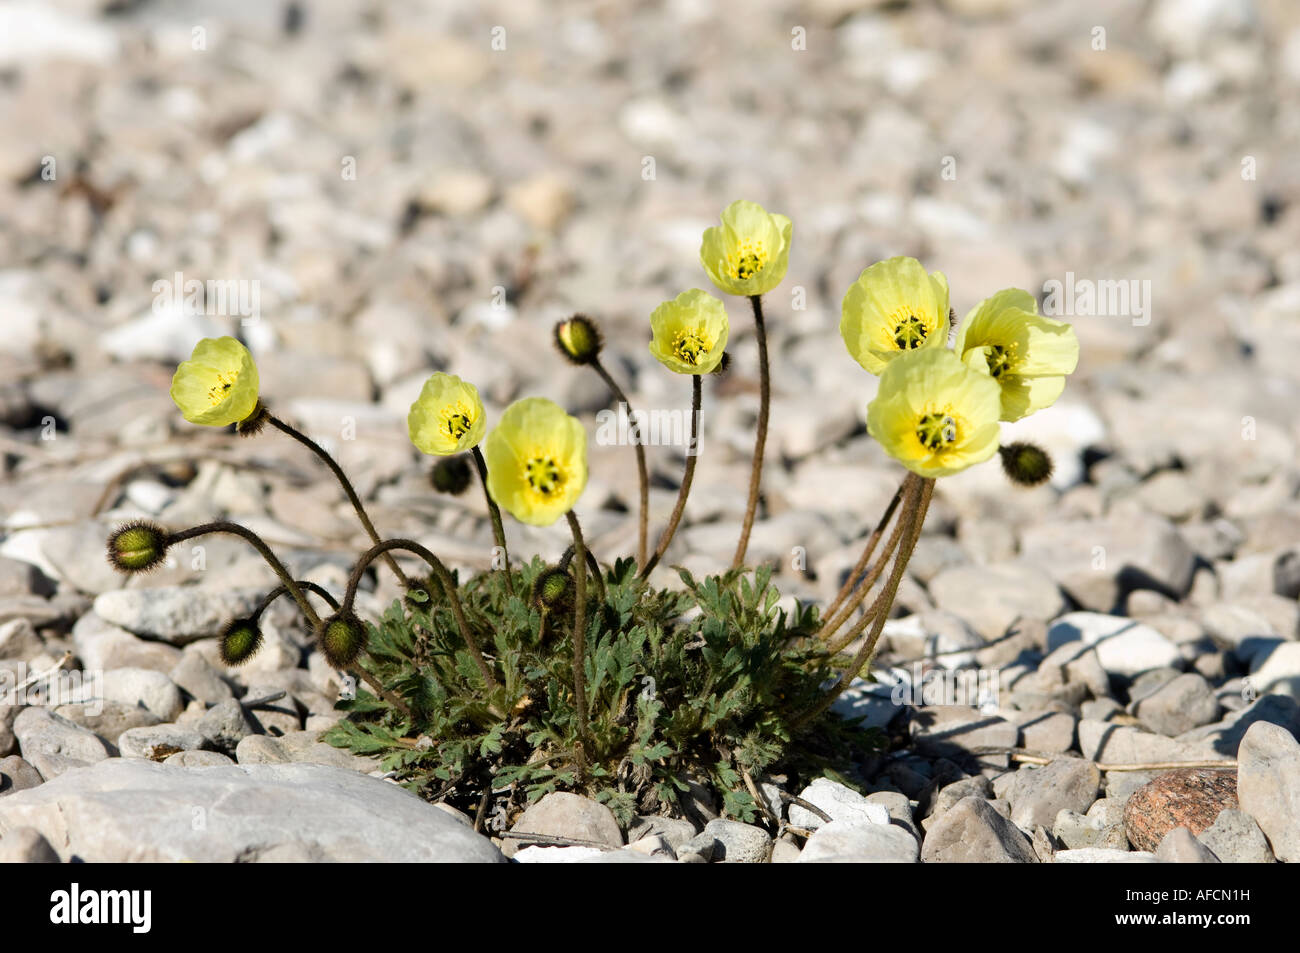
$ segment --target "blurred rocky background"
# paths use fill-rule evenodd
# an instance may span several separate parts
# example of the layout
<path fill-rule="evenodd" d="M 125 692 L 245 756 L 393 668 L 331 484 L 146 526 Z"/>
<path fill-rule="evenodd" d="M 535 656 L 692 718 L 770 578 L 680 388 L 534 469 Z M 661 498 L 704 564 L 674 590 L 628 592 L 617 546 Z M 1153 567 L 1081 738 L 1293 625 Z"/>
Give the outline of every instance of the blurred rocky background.
<path fill-rule="evenodd" d="M 632 449 L 597 441 L 597 416 L 610 397 L 594 374 L 566 366 L 550 347 L 553 322 L 579 309 L 603 323 L 609 365 L 639 409 L 686 410 L 690 385 L 656 365 L 646 349 L 652 307 L 690 286 L 711 289 L 697 259 L 701 233 L 733 198 L 751 198 L 795 221 L 788 277 L 766 300 L 774 391 L 764 502 L 749 554 L 778 565 L 781 590 L 801 599 L 831 597 L 902 473 L 865 434 L 864 413 L 876 383 L 847 356 L 838 333 L 840 297 L 862 268 L 889 255 L 908 254 L 947 274 L 958 316 L 1003 286 L 1031 289 L 1076 326 L 1082 360 L 1058 405 L 1004 431 L 1041 441 L 1057 458 L 1052 484 L 1030 492 L 1010 487 L 993 462 L 942 482 L 885 648 L 897 658 L 968 648 L 933 664 L 1008 666 L 1000 706 L 1008 724 L 1059 713 L 1057 746 L 1105 761 L 1074 727 L 1123 717 L 1143 673 L 1196 674 L 1204 717 L 1128 730 L 1171 743 L 1273 693 L 1299 729 L 1300 422 L 1300 8 L 1286 0 L 948 0 L 767 2 L 545 3 L 7 0 L 0 12 L 0 657 L 48 666 L 68 649 L 84 667 L 154 672 L 183 691 L 158 720 L 238 694 L 289 689 L 298 706 L 280 731 L 328 724 L 334 682 L 285 606 L 264 656 L 229 682 L 209 675 L 215 626 L 274 577 L 241 543 L 212 537 L 151 577 L 123 582 L 101 556 L 106 530 L 131 515 L 178 527 L 225 516 L 262 532 L 301 574 L 336 587 L 365 539 L 327 470 L 277 433 L 247 440 L 185 423 L 166 393 L 171 373 L 200 337 L 236 333 L 256 355 L 266 400 L 338 454 L 383 532 L 417 537 L 464 571 L 486 568 L 493 543 L 480 493 L 435 496 L 429 466 L 405 438 L 405 414 L 427 374 L 442 368 L 477 383 L 493 417 L 518 396 L 549 395 L 591 424 L 591 482 L 579 507 L 593 551 L 607 562 L 635 546 L 636 477 Z M 732 370 L 705 385 L 704 437 L 694 493 L 667 561 L 710 572 L 729 563 L 743 506 L 757 401 L 756 348 L 747 303 L 730 298 Z M 1043 675 L 1038 662 L 1066 641 L 1106 643 L 1121 624 L 1128 639 L 1083 693 Z M 652 446 L 652 541 L 670 511 L 682 467 L 681 448 Z M 506 521 L 514 555 L 559 554 L 564 524 L 540 532 Z M 214 284 L 196 314 L 183 300 L 190 281 Z M 372 610 L 395 591 L 382 579 Z"/>

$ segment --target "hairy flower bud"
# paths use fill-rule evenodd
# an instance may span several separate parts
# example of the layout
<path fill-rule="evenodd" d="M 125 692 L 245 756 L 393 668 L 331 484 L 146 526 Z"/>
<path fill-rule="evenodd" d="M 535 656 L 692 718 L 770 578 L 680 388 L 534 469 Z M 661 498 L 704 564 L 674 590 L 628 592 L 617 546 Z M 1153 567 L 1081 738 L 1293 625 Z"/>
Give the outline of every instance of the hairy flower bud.
<path fill-rule="evenodd" d="M 537 577 L 533 586 L 533 601 L 549 609 L 560 609 L 565 607 L 572 601 L 572 579 L 567 571 L 556 567 L 550 567 Z"/>
<path fill-rule="evenodd" d="M 578 365 L 591 363 L 597 359 L 603 345 L 602 335 L 593 320 L 583 314 L 575 314 L 572 318 L 557 323 L 554 330 L 557 349 L 571 362 Z"/>
<path fill-rule="evenodd" d="M 156 525 L 146 521 L 134 521 L 124 525 L 109 536 L 107 543 L 107 556 L 109 561 L 117 570 L 128 573 L 143 572 L 153 569 L 164 560 L 168 548 L 167 533 Z"/>
<path fill-rule="evenodd" d="M 465 454 L 441 458 L 433 469 L 430 481 L 437 492 L 453 495 L 458 495 L 466 490 L 472 478 L 472 469 Z"/>
<path fill-rule="evenodd" d="M 1019 485 L 1029 487 L 1037 486 L 1048 480 L 1053 473 L 1053 461 L 1046 451 L 1036 445 L 1025 442 L 1014 442 L 998 448 L 1004 471 L 1010 480 Z"/>
<path fill-rule="evenodd" d="M 317 644 L 331 666 L 336 669 L 342 669 L 352 664 L 364 648 L 367 640 L 367 632 L 365 627 L 355 615 L 347 611 L 341 611 L 321 622 L 316 632 Z"/>
<path fill-rule="evenodd" d="M 263 639 L 262 634 L 255 621 L 248 619 L 237 619 L 227 624 L 221 634 L 219 641 L 219 654 L 224 663 L 231 666 L 238 666 L 248 661 L 261 646 Z"/>

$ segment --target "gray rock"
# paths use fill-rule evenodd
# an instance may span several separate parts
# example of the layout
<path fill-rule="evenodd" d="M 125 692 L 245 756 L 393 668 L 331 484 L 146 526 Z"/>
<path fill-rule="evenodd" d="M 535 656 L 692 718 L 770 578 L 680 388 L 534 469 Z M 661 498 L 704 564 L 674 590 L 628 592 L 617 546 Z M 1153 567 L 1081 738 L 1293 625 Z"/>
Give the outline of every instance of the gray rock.
<path fill-rule="evenodd" d="M 799 793 L 799 797 L 817 807 L 829 816 L 832 821 L 841 820 L 863 823 L 886 824 L 890 822 L 888 810 L 882 805 L 872 803 L 864 796 L 829 778 L 822 777 L 814 780 Z M 789 823 L 793 826 L 814 831 L 825 822 L 820 817 L 797 804 L 791 803 L 788 812 Z"/>
<path fill-rule="evenodd" d="M 922 861 L 928 863 L 957 863 L 978 862 L 989 863 L 1038 863 L 1038 858 L 1029 840 L 1012 822 L 1001 815 L 989 802 L 977 797 L 967 797 L 943 814 L 926 835 L 921 852 Z"/>
<path fill-rule="evenodd" d="M 72 630 L 73 643 L 84 667 L 90 670 L 106 670 L 120 668 L 144 668 L 167 673 L 180 659 L 180 650 L 166 643 L 146 641 L 123 629 L 107 622 L 91 611 L 77 621 Z"/>
<path fill-rule="evenodd" d="M 0 839 L 0 864 L 11 863 L 59 863 L 60 859 L 57 853 L 40 831 L 30 827 L 17 827 L 6 832 Z"/>
<path fill-rule="evenodd" d="M 1267 838 L 1277 860 L 1288 862 L 1300 861 L 1300 744 L 1292 734 L 1283 728 L 1264 722 L 1257 722 L 1247 730 L 1238 752 L 1238 796 L 1241 808 L 1255 820 Z"/>
<path fill-rule="evenodd" d="M 119 589 L 99 594 L 94 603 L 95 613 L 108 622 L 138 635 L 165 641 L 174 645 L 181 645 L 218 634 L 230 620 L 247 616 L 266 593 L 259 589 L 217 590 L 187 586 L 167 586 L 147 589 Z"/>
<path fill-rule="evenodd" d="M 19 743 L 23 759 L 36 768 L 47 781 L 71 767 L 86 765 L 109 757 L 109 752 L 103 741 L 94 734 L 58 716 L 46 709 L 29 707 L 22 710 L 14 721 L 14 733 Z"/>
<path fill-rule="evenodd" d="M 279 737 L 260 735 L 250 735 L 241 740 L 235 749 L 234 755 L 238 763 L 242 764 L 299 762 L 319 764 L 368 773 L 378 767 L 378 759 L 359 755 L 320 741 L 318 732 L 311 731 L 294 731 Z"/>
<path fill-rule="evenodd" d="M 16 659 L 29 662 L 46 650 L 31 621 L 26 618 L 18 618 L 0 624 L 0 659 Z"/>
<path fill-rule="evenodd" d="M 203 715 L 194 725 L 194 730 L 207 739 L 216 750 L 233 754 L 241 741 L 252 734 L 253 730 L 240 703 L 233 699 L 227 699 L 216 704 Z"/>
<path fill-rule="evenodd" d="M 676 855 L 679 862 L 686 863 L 711 863 L 721 847 L 714 836 L 702 832 L 689 839 L 677 848 Z"/>
<path fill-rule="evenodd" d="M 1164 863 L 1220 863 L 1221 861 L 1214 852 L 1197 839 L 1187 827 L 1178 827 L 1170 831 L 1161 841 L 1155 853 L 1157 861 Z"/>
<path fill-rule="evenodd" d="M 1267 693 L 1285 695 L 1300 701 L 1300 642 L 1279 642 L 1270 651 L 1257 654 L 1251 661 L 1251 681 L 1259 693 Z"/>
<path fill-rule="evenodd" d="M 1120 763 L 1212 760 L 1223 757 L 1208 743 L 1167 738 L 1134 727 L 1105 722 L 1096 722 L 1086 719 L 1080 721 L 1078 728 L 1079 746 L 1084 758 L 1095 762 Z"/>
<path fill-rule="evenodd" d="M 1020 728 L 1021 746 L 1029 750 L 1048 753 L 1062 753 L 1070 750 L 1075 746 L 1077 717 L 1063 712 L 1030 713 L 1023 718 L 1018 718 L 1014 721 Z"/>
<path fill-rule="evenodd" d="M 888 811 L 891 823 L 907 830 L 920 842 L 922 835 L 915 819 L 914 805 L 903 793 L 895 791 L 876 791 L 866 797 L 868 801 L 884 806 Z"/>
<path fill-rule="evenodd" d="M 1025 766 L 1016 773 L 1016 780 L 1008 796 L 1012 809 L 1011 820 L 1021 828 L 1029 829 L 1037 825 L 1051 827 L 1061 809 L 1084 813 L 1096 801 L 1102 775 L 1093 762 L 1070 758 L 1060 758 L 1040 768 Z"/>
<path fill-rule="evenodd" d="M 74 858 L 93 863 L 194 861 L 216 863 L 290 860 L 324 862 L 502 862 L 501 854 L 491 843 L 397 785 L 331 767 L 306 764 L 186 768 L 133 759 L 112 759 L 59 776 L 39 787 L 0 799 L 0 830 L 30 825 L 48 839 L 64 862 Z"/>
<path fill-rule="evenodd" d="M 104 671 L 101 682 L 104 701 L 114 701 L 129 705 L 140 705 L 152 712 L 163 722 L 173 721 L 184 708 L 179 689 L 163 672 L 140 668 L 121 668 Z"/>
<path fill-rule="evenodd" d="M 698 833 L 692 822 L 682 819 L 654 816 L 636 816 L 628 829 L 627 836 L 630 843 L 648 836 L 662 836 L 675 851 Z"/>
<path fill-rule="evenodd" d="M 1132 704 L 1132 710 L 1144 727 L 1159 734 L 1172 737 L 1218 720 L 1220 707 L 1211 685 L 1201 675 L 1189 672 L 1176 676 Z"/>
<path fill-rule="evenodd" d="M 171 680 L 191 697 L 208 704 L 216 704 L 234 697 L 233 693 L 228 683 L 222 679 L 220 674 L 199 651 L 185 651 L 169 673 Z"/>
<path fill-rule="evenodd" d="M 1151 852 L 1118 850 L 1099 847 L 1086 848 L 1058 851 L 1054 858 L 1054 863 L 1157 863 L 1156 856 Z"/>
<path fill-rule="evenodd" d="M 525 810 L 517 819 L 511 829 L 514 834 L 533 833 L 588 842 L 614 848 L 624 846 L 623 834 L 612 812 L 608 807 L 595 801 L 568 792 L 552 792 Z M 517 848 L 528 844 L 525 838 L 511 838 Z"/>
<path fill-rule="evenodd" d="M 98 735 L 105 740 L 115 739 L 128 729 L 139 727 L 161 724 L 158 716 L 142 706 L 120 702 L 100 700 L 97 704 L 88 705 L 76 704 L 62 705 L 55 709 L 56 714 Z"/>
<path fill-rule="evenodd" d="M 1084 815 L 1068 809 L 1064 809 L 1058 813 L 1052 828 L 1052 834 L 1068 849 L 1077 849 L 1095 847 L 1123 850 L 1127 850 L 1129 845 L 1124 831 L 1122 813 L 1119 820 L 1108 823 L 1104 817 Z"/>
<path fill-rule="evenodd" d="M 1015 563 L 1004 563 L 986 566 L 964 565 L 944 569 L 931 580 L 929 590 L 938 607 L 953 613 L 970 623 L 979 634 L 990 640 L 1001 637 L 1017 618 L 1046 621 L 1056 617 L 1067 607 L 1058 587 L 1046 573 L 1034 567 Z"/>
<path fill-rule="evenodd" d="M 1097 612 L 1113 612 L 1119 607 L 1123 595 L 1132 589 L 1152 588 L 1177 598 L 1186 594 L 1191 585 L 1196 556 L 1169 520 L 1159 517 L 1117 513 L 1100 520 L 1031 523 L 1021 534 L 1021 559 L 1045 569 L 1077 603 Z"/>
<path fill-rule="evenodd" d="M 19 791 L 38 786 L 45 782 L 38 771 L 22 758 L 16 754 L 0 759 L 0 797 L 10 795 Z"/>
<path fill-rule="evenodd" d="M 922 826 L 927 830 L 945 813 L 966 797 L 976 797 L 991 801 L 994 796 L 993 788 L 988 778 L 982 775 L 975 775 L 949 784 L 940 789 L 931 806 L 929 814 L 922 822 Z"/>
<path fill-rule="evenodd" d="M 199 767 L 231 765 L 236 762 L 228 756 L 219 752 L 199 749 L 192 750 L 182 750 L 169 755 L 162 760 L 164 764 L 175 765 L 183 767 Z"/>
<path fill-rule="evenodd" d="M 1197 837 L 1200 841 L 1225 863 L 1275 863 L 1276 859 L 1264 834 L 1251 816 L 1239 810 L 1225 809 L 1218 816 L 1213 824 Z"/>
<path fill-rule="evenodd" d="M 819 827 L 809 838 L 799 856 L 797 863 L 916 863 L 919 855 L 918 843 L 911 833 L 899 826 L 847 820 L 837 820 Z"/>
<path fill-rule="evenodd" d="M 201 749 L 210 743 L 199 732 L 168 724 L 154 726 L 133 728 L 122 733 L 117 740 L 117 747 L 122 757 L 141 758 L 161 762 L 176 753 Z"/>
<path fill-rule="evenodd" d="M 781 863 L 797 863 L 801 854 L 801 849 L 793 843 L 783 840 L 777 840 L 773 845 L 770 863 L 776 864 Z"/>
<path fill-rule="evenodd" d="M 1052 650 L 1076 641 L 1093 647 L 1102 666 L 1108 674 L 1133 677 L 1152 669 L 1176 666 L 1181 662 L 1181 656 L 1175 644 L 1149 625 L 1122 617 L 1093 612 L 1073 612 L 1060 617 L 1048 628 L 1048 648 Z"/>
<path fill-rule="evenodd" d="M 736 821 L 718 818 L 708 822 L 701 836 L 712 836 L 716 842 L 713 860 L 731 863 L 767 863 L 770 857 L 772 845 L 771 836 L 761 828 Z"/>
<path fill-rule="evenodd" d="M 676 860 L 676 852 L 663 835 L 653 834 L 630 842 L 624 849 L 646 854 L 653 857 L 663 857 L 669 860 Z"/>

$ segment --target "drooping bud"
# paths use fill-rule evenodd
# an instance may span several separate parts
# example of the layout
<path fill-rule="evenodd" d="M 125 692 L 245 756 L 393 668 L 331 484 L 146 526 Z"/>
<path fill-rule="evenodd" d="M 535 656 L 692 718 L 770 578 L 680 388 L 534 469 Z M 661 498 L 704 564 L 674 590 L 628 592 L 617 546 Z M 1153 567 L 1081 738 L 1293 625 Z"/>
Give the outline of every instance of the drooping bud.
<path fill-rule="evenodd" d="M 472 477 L 471 467 L 465 454 L 440 458 L 432 470 L 431 481 L 434 489 L 441 493 L 459 495 L 468 487 Z"/>
<path fill-rule="evenodd" d="M 572 579 L 566 570 L 552 566 L 540 574 L 533 583 L 533 601 L 552 610 L 566 608 L 572 599 Z"/>
<path fill-rule="evenodd" d="M 718 364 L 711 373 L 716 376 L 720 377 L 725 375 L 729 369 L 731 361 L 729 352 L 724 351 Z"/>
<path fill-rule="evenodd" d="M 154 524 L 147 521 L 140 520 L 127 523 L 110 535 L 107 542 L 107 556 L 109 561 L 117 570 L 128 573 L 145 572 L 157 567 L 165 558 L 168 545 L 166 532 Z"/>
<path fill-rule="evenodd" d="M 999 447 L 999 451 L 1004 471 L 1010 480 L 1019 485 L 1029 487 L 1038 486 L 1049 479 L 1053 471 L 1053 462 L 1047 452 L 1035 444 L 1019 441 Z"/>
<path fill-rule="evenodd" d="M 222 632 L 219 641 L 219 654 L 224 663 L 231 666 L 238 666 L 248 661 L 261 646 L 263 639 L 262 634 L 256 622 L 250 619 L 237 619 L 227 624 Z"/>
<path fill-rule="evenodd" d="M 572 363 L 578 365 L 589 364 L 597 359 L 603 346 L 602 335 L 593 320 L 583 314 L 576 314 L 570 318 L 557 323 L 554 330 L 557 349 Z"/>
<path fill-rule="evenodd" d="M 364 648 L 367 640 L 367 629 L 352 612 L 342 611 L 322 621 L 317 631 L 317 644 L 331 666 L 336 669 L 342 669 L 352 664 Z"/>

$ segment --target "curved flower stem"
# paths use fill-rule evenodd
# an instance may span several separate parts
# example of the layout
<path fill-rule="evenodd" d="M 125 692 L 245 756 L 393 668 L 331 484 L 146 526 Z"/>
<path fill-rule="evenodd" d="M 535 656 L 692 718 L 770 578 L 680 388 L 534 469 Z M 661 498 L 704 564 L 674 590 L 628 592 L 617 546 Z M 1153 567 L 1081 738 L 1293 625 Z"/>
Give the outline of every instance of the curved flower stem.
<path fill-rule="evenodd" d="M 334 458 L 317 443 L 308 436 L 267 411 L 266 421 L 309 449 L 325 462 L 343 488 L 372 542 L 378 544 L 380 538 L 351 482 Z M 385 560 L 400 582 L 404 587 L 409 586 L 409 581 L 392 556 L 385 553 Z"/>
<path fill-rule="evenodd" d="M 166 545 L 170 546 L 189 539 L 208 534 L 221 533 L 239 536 L 251 544 L 265 560 L 280 579 L 286 591 L 292 595 L 310 625 L 314 628 L 319 624 L 320 619 L 306 598 L 301 587 L 293 578 L 285 566 L 260 536 L 242 525 L 227 521 L 215 521 L 170 534 L 166 539 Z"/>
<path fill-rule="evenodd" d="M 595 582 L 598 590 L 597 597 L 603 604 L 606 600 L 607 590 L 600 569 L 599 564 L 592 552 L 587 548 L 586 553 L 586 563 L 592 578 Z M 568 571 L 576 552 L 574 544 L 570 544 L 566 549 L 557 567 L 563 571 Z"/>
<path fill-rule="evenodd" d="M 575 574 L 575 600 L 573 642 L 573 674 L 575 705 L 577 711 L 579 740 L 576 749 L 578 776 L 581 781 L 586 773 L 586 753 L 590 733 L 588 719 L 585 678 L 586 594 L 586 571 L 580 571 Z M 576 556 L 580 565 L 585 566 L 587 553 L 582 532 L 576 516 L 571 509 L 566 515 L 573 537 Z"/>
<path fill-rule="evenodd" d="M 514 596 L 514 589 L 511 574 L 509 557 L 500 510 L 488 491 L 487 480 L 487 465 L 480 448 L 477 444 L 472 451 L 492 523 L 496 545 L 500 547 L 505 567 L 505 578 L 508 595 Z"/>
<path fill-rule="evenodd" d="M 625 393 L 612 377 L 597 356 L 591 361 L 591 365 L 605 383 L 617 401 L 626 408 L 629 416 L 629 429 L 635 452 L 638 470 L 639 484 L 639 494 L 638 552 L 637 559 L 638 565 L 645 565 L 647 556 L 648 514 L 648 471 L 644 446 L 639 427 L 635 422 L 631 410 L 631 406 Z"/>
<path fill-rule="evenodd" d="M 282 584 L 269 592 L 262 600 L 249 618 L 249 622 L 256 625 L 261 616 L 277 598 L 289 592 L 288 588 Z M 298 580 L 297 584 L 306 592 L 314 593 L 324 599 L 333 611 L 337 611 L 340 605 L 337 599 L 327 590 L 318 584 L 308 581 Z"/>
<path fill-rule="evenodd" d="M 901 499 L 906 482 L 906 477 L 896 490 L 884 513 L 869 536 L 862 553 L 835 598 L 822 614 L 822 629 L 823 637 L 833 629 L 828 627 L 835 614 L 850 594 L 856 591 L 861 581 L 861 577 L 866 570 L 875 548 L 878 544 Z"/>
<path fill-rule="evenodd" d="M 768 349 L 760 295 L 751 295 L 750 300 L 754 315 L 759 353 L 760 391 L 760 405 L 746 511 L 732 567 L 739 568 L 744 564 L 749 539 L 758 504 L 770 406 L 770 387 Z"/>
<path fill-rule="evenodd" d="M 354 566 L 348 581 L 343 603 L 347 608 L 352 605 L 364 571 L 372 561 L 394 549 L 406 550 L 420 557 L 429 565 L 447 593 L 448 600 L 462 637 L 471 653 L 488 689 L 493 690 L 498 686 L 483 655 L 479 644 L 468 624 L 452 577 L 440 559 L 424 546 L 412 540 L 398 538 L 378 543 L 365 553 Z"/>
<path fill-rule="evenodd" d="M 413 711 L 405 701 L 393 692 L 383 686 L 382 682 L 373 674 L 357 664 L 355 671 L 365 683 L 381 697 L 399 710 L 409 719 L 414 719 Z M 371 654 L 367 651 L 367 655 Z"/>
<path fill-rule="evenodd" d="M 687 457 L 682 481 L 674 508 L 666 528 L 661 536 L 655 552 L 644 565 L 639 574 L 640 578 L 645 579 L 660 561 L 679 525 L 691 487 L 698 456 L 700 415 L 702 400 L 702 386 L 701 375 L 697 374 L 691 376 L 693 382 L 690 444 L 687 450 Z"/>
<path fill-rule="evenodd" d="M 826 711 L 852 681 L 863 666 L 872 656 L 907 566 L 920 534 L 934 488 L 935 478 L 923 478 L 918 485 L 914 484 L 905 497 L 904 512 L 899 524 L 906 526 L 901 547 L 894 561 L 890 576 L 884 589 L 869 612 L 874 618 L 870 634 L 832 689 L 817 703 L 795 718 L 791 725 L 792 730 L 801 727 Z"/>

